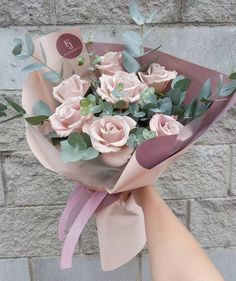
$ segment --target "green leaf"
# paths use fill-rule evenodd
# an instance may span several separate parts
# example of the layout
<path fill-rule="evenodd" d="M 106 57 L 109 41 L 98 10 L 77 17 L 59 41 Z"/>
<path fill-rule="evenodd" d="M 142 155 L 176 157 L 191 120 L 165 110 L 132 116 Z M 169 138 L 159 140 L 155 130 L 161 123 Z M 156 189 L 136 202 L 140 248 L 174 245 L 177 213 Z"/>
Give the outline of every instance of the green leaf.
<path fill-rule="evenodd" d="M 69 144 L 70 143 L 66 140 L 65 140 L 61 142 L 61 158 L 64 163 L 75 162 L 81 160 L 82 154 L 86 151 L 78 152 L 80 151 L 75 151 L 75 148 Z"/>
<path fill-rule="evenodd" d="M 41 43 L 40 41 L 40 46 L 41 52 L 43 59 L 43 60 L 46 65 L 47 62 L 47 58 L 45 50 L 42 44 Z"/>
<path fill-rule="evenodd" d="M 9 105 L 16 111 L 20 113 L 25 114 L 26 112 L 20 105 L 16 103 L 12 100 L 6 97 L 4 97 L 4 98 Z"/>
<path fill-rule="evenodd" d="M 108 102 L 104 102 L 103 105 L 103 111 L 102 115 L 112 115 L 113 111 L 113 106 Z"/>
<path fill-rule="evenodd" d="M 172 102 L 170 98 L 168 97 L 163 98 L 165 99 L 158 100 L 157 107 L 160 108 L 161 112 L 166 115 L 171 115 L 172 109 Z"/>
<path fill-rule="evenodd" d="M 30 34 L 28 33 L 30 32 L 27 32 L 25 37 L 26 41 L 26 43 L 27 49 L 31 56 L 32 54 L 33 56 L 34 50 L 34 45 Z"/>
<path fill-rule="evenodd" d="M 189 105 L 188 104 L 184 112 L 184 117 L 185 119 L 192 118 L 193 118 L 196 113 L 198 104 L 198 99 L 193 100 Z"/>
<path fill-rule="evenodd" d="M 114 106 L 114 108 L 119 108 L 120 109 L 124 108 L 124 107 L 126 103 L 124 100 L 119 100 L 121 101 L 116 102 Z"/>
<path fill-rule="evenodd" d="M 60 76 L 56 73 L 52 71 L 50 72 L 45 72 L 43 75 L 44 79 L 50 82 L 51 83 L 55 84 L 59 82 L 60 80 Z"/>
<path fill-rule="evenodd" d="M 12 53 L 15 57 L 16 56 L 20 55 L 22 51 L 22 46 L 23 48 L 22 43 L 19 43 L 13 48 Z"/>
<path fill-rule="evenodd" d="M 138 118 L 144 117 L 146 114 L 145 112 L 139 111 L 140 112 L 135 112 L 133 115 L 133 117 Z"/>
<path fill-rule="evenodd" d="M 76 132 L 72 133 L 71 133 L 68 138 L 68 143 L 74 148 L 76 152 L 79 151 L 85 151 L 87 147 L 86 143 L 83 138 L 81 134 Z"/>
<path fill-rule="evenodd" d="M 19 113 L 11 117 L 0 122 L 0 124 L 2 124 L 15 119 L 23 117 L 23 114 L 21 113 Z"/>
<path fill-rule="evenodd" d="M 7 110 L 7 106 L 4 104 L 0 103 L 0 112 Z"/>
<path fill-rule="evenodd" d="M 24 72 L 33 72 L 38 70 L 44 67 L 45 65 L 41 63 L 33 63 L 28 65 L 21 70 Z"/>
<path fill-rule="evenodd" d="M 33 107 L 32 111 L 34 115 L 38 115 L 51 116 L 52 114 L 52 112 L 49 106 L 44 102 L 40 100 L 36 102 Z"/>
<path fill-rule="evenodd" d="M 201 89 L 199 94 L 198 99 L 200 101 L 202 101 L 202 99 L 208 99 L 211 95 L 212 92 L 211 81 L 209 78 L 208 80 L 206 80 Z"/>
<path fill-rule="evenodd" d="M 48 116 L 40 115 L 36 116 L 34 116 L 26 117 L 25 120 L 32 125 L 39 125 L 44 123 L 44 121 L 48 119 Z"/>
<path fill-rule="evenodd" d="M 131 31 L 127 31 L 123 33 L 122 38 L 122 39 L 124 43 L 124 48 L 127 53 L 133 57 L 138 57 L 144 53 L 143 42 L 142 38 L 141 37 L 137 32 Z"/>
<path fill-rule="evenodd" d="M 130 147 L 133 148 L 135 148 L 138 144 L 137 138 L 135 134 L 130 134 L 129 137 L 129 139 L 128 139 L 126 144 Z"/>
<path fill-rule="evenodd" d="M 236 80 L 236 72 L 233 73 L 229 75 L 229 79 L 234 80 Z"/>
<path fill-rule="evenodd" d="M 186 96 L 186 92 L 179 92 L 181 91 L 177 88 L 173 88 L 175 89 L 172 89 L 167 92 L 165 96 L 168 97 L 170 97 L 173 105 L 176 106 L 180 106 L 183 102 Z"/>
<path fill-rule="evenodd" d="M 131 56 L 125 51 L 123 51 L 122 54 L 122 61 L 123 65 L 127 72 L 131 73 L 136 72 L 140 69 L 140 64 Z"/>
<path fill-rule="evenodd" d="M 86 151 L 81 158 L 81 160 L 86 161 L 94 159 L 98 157 L 99 153 L 97 150 L 92 147 L 89 147 Z"/>
<path fill-rule="evenodd" d="M 153 23 L 154 19 L 157 14 L 158 11 L 156 10 L 157 11 L 153 11 L 146 20 L 145 22 L 148 23 Z"/>
<path fill-rule="evenodd" d="M 174 87 L 177 82 L 181 80 L 185 79 L 185 76 L 181 75 L 179 75 L 174 79 L 172 80 L 171 84 L 171 88 L 173 89 L 176 87 Z"/>
<path fill-rule="evenodd" d="M 143 14 L 141 12 L 139 8 L 136 0 L 131 0 L 130 3 L 129 8 L 129 12 L 131 17 L 135 22 L 135 23 L 139 25 L 143 25 L 145 22 L 145 18 Z"/>
<path fill-rule="evenodd" d="M 185 92 L 189 87 L 191 83 L 191 79 L 187 78 L 179 80 L 174 84 L 174 88 L 177 89 L 179 89 L 180 92 Z"/>
<path fill-rule="evenodd" d="M 235 92 L 236 88 L 236 82 L 234 79 L 233 81 L 226 84 L 222 85 L 221 89 L 219 90 L 217 94 L 218 94 L 219 97 L 226 97 L 230 95 L 234 92 Z"/>

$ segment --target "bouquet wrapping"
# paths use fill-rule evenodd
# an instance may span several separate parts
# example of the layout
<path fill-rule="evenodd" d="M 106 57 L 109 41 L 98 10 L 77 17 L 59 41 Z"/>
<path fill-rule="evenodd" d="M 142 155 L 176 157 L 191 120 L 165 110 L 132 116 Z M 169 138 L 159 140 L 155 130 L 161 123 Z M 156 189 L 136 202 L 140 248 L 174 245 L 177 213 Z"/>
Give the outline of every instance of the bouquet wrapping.
<path fill-rule="evenodd" d="M 212 87 L 212 104 L 207 111 L 181 128 L 179 134 L 167 135 L 149 139 L 138 145 L 128 161 L 121 166 L 111 165 L 103 160 L 101 156 L 91 160 L 68 163 L 62 161 L 60 153 L 60 145 L 55 145 L 45 136 L 48 131 L 47 125 L 35 126 L 26 123 L 26 135 L 29 146 L 36 157 L 46 168 L 63 175 L 75 181 L 77 185 L 69 198 L 65 209 L 60 220 L 58 232 L 60 240 L 64 240 L 61 259 L 61 268 L 71 267 L 73 252 L 82 230 L 86 223 L 92 215 L 96 215 L 102 270 L 113 270 L 126 263 L 142 250 L 146 242 L 144 220 L 142 209 L 136 204 L 131 190 L 154 184 L 164 171 L 193 145 L 203 133 L 219 119 L 229 109 L 236 103 L 236 95 L 232 94 L 220 99 L 213 93 L 217 92 L 219 79 L 224 83 L 229 83 L 229 78 L 220 73 L 183 60 L 156 50 L 140 58 L 140 64 L 144 65 L 151 61 L 155 61 L 169 69 L 174 69 L 180 74 L 190 78 L 192 82 L 183 103 L 189 104 L 196 98 L 206 80 L 210 79 Z M 40 38 L 35 42 L 35 49 L 34 56 L 42 61 L 43 54 L 40 50 L 42 45 L 47 57 L 47 65 L 51 68 L 59 71 L 63 64 L 63 79 L 71 77 L 72 70 L 83 78 L 91 78 L 87 70 L 91 64 L 89 52 L 95 52 L 102 57 L 107 52 L 119 52 L 123 50 L 123 45 L 107 43 L 93 43 L 88 51 L 83 41 L 78 27 L 67 31 L 55 32 Z M 22 104 L 28 115 L 32 115 L 34 104 L 39 100 L 47 104 L 54 113 L 58 105 L 52 94 L 52 84 L 44 80 L 44 72 L 40 70 L 30 74 L 24 84 L 22 96 Z M 82 53 L 84 59 L 82 67 L 77 64 L 77 56 Z"/>

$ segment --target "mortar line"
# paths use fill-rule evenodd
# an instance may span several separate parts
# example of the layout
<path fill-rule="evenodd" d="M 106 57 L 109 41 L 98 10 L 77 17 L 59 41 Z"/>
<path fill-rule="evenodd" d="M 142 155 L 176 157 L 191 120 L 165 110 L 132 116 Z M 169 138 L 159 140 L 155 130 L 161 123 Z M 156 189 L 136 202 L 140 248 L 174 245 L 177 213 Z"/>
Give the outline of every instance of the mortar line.
<path fill-rule="evenodd" d="M 189 231 L 190 231 L 191 217 L 191 200 L 187 200 L 186 207 L 186 226 Z"/>

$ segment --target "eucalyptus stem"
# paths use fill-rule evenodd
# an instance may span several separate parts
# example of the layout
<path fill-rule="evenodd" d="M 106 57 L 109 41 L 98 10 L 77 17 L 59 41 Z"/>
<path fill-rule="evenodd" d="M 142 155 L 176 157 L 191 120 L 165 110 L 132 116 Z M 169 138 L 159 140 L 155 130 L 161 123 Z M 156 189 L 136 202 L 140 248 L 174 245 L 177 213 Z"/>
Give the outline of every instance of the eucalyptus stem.
<path fill-rule="evenodd" d="M 64 80 L 64 77 L 61 77 L 60 76 L 57 72 L 45 63 L 33 55 L 28 52 L 27 50 L 23 49 L 21 50 L 23 51 L 29 55 L 40 63 L 42 64 L 47 68 L 56 74 L 60 79 L 61 81 L 61 78 Z"/>

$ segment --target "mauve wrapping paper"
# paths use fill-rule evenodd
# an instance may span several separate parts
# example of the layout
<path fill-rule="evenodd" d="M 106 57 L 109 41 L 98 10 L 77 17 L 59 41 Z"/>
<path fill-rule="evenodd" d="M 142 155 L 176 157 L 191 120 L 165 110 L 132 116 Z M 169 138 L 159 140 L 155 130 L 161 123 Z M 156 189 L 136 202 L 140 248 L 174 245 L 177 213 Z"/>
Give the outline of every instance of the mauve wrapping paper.
<path fill-rule="evenodd" d="M 206 114 L 186 125 L 177 136 L 160 137 L 147 141 L 138 147 L 127 164 L 119 168 L 110 167 L 102 162 L 99 158 L 85 163 L 63 163 L 60 157 L 60 148 L 52 145 L 50 141 L 44 136 L 45 127 L 34 127 L 26 124 L 26 134 L 28 143 L 32 151 L 40 162 L 48 169 L 82 183 L 91 189 L 102 191 L 106 191 L 111 194 L 121 193 L 137 188 L 153 184 L 169 166 L 181 155 L 186 152 L 197 139 L 229 109 L 236 103 L 236 94 L 219 101 L 215 101 Z M 142 249 L 146 241 L 143 214 L 141 208 L 137 206 L 131 194 L 125 200 L 119 199 L 104 207 L 98 209 L 96 213 L 101 261 L 103 270 L 112 270 L 126 263 Z M 198 93 L 203 83 L 210 77 L 214 90 L 220 77 L 220 73 L 174 57 L 157 50 L 141 59 L 143 64 L 157 57 L 157 61 L 168 69 L 175 70 L 180 74 L 192 79 L 192 83 L 187 95 L 185 102 L 189 103 Z M 52 95 L 52 86 L 42 78 L 42 73 L 36 72 L 29 75 L 23 88 L 22 99 L 23 106 L 30 115 L 35 102 L 40 99 L 47 103 L 54 113 L 57 104 Z M 82 76 L 86 74 L 85 68 L 88 64 L 88 57 L 86 56 L 86 65 L 82 68 L 77 67 L 74 60 L 63 59 L 56 49 L 55 43 L 58 36 L 65 33 L 61 31 L 43 37 L 39 39 L 45 49 L 48 55 L 48 63 L 51 68 L 58 70 L 63 60 L 66 67 L 66 78 L 70 76 L 70 66 L 74 67 L 76 72 Z M 90 50 L 102 55 L 108 51 L 122 51 L 122 45 L 106 43 L 93 43 Z M 78 27 L 65 32 L 77 35 L 82 38 Z M 36 55 L 40 57 L 38 50 L 36 47 Z M 85 47 L 82 53 L 86 55 Z M 228 81 L 225 75 L 223 80 Z"/>

